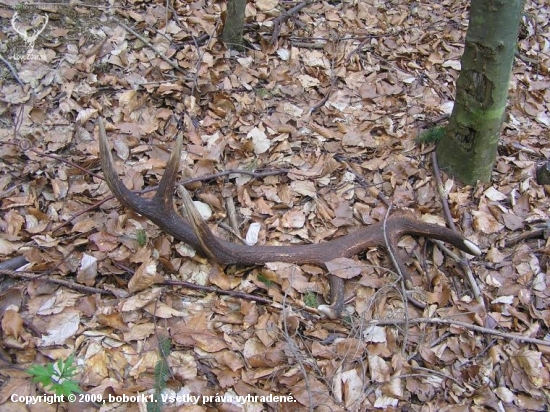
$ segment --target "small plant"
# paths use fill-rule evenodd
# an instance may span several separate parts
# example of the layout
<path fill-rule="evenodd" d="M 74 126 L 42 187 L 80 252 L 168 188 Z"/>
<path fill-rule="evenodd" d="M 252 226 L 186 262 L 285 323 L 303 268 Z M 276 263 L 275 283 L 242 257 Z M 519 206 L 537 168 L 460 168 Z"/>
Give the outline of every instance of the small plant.
<path fill-rule="evenodd" d="M 266 276 L 261 273 L 260 272 L 257 276 L 258 281 L 259 281 L 265 284 L 266 287 L 268 288 L 273 285 L 273 281 L 272 281 L 266 277 Z"/>
<path fill-rule="evenodd" d="M 256 91 L 257 95 L 261 98 L 264 98 L 271 97 L 271 92 L 268 90 L 264 88 L 260 88 L 256 89 Z"/>
<path fill-rule="evenodd" d="M 74 377 L 77 372 L 77 367 L 73 365 L 74 359 L 74 355 L 70 355 L 66 360 L 60 359 L 56 362 L 51 362 L 45 366 L 41 365 L 33 365 L 25 371 L 32 376 L 32 380 L 42 385 L 45 389 L 54 391 L 57 396 L 68 396 L 75 393 L 81 393 L 82 391 L 79 387 L 77 382 L 71 379 Z"/>
<path fill-rule="evenodd" d="M 171 351 L 171 340 L 167 337 L 159 337 L 159 343 L 158 341 L 160 359 L 155 366 L 154 375 L 154 402 L 147 402 L 147 412 L 161 412 L 163 408 L 162 394 L 166 388 L 166 384 L 170 376 L 170 371 L 167 359 Z"/>
<path fill-rule="evenodd" d="M 94 63 L 93 70 L 96 70 L 102 73 L 108 73 L 110 69 L 111 66 L 110 63 L 106 62 L 99 62 L 95 64 Z"/>
<path fill-rule="evenodd" d="M 342 324 L 346 326 L 347 327 L 353 327 L 353 319 L 351 315 L 343 315 L 341 319 Z"/>
<path fill-rule="evenodd" d="M 419 135 L 416 139 L 416 143 L 421 143 L 428 144 L 435 143 L 439 142 L 445 133 L 445 126 L 438 126 L 426 130 Z"/>
<path fill-rule="evenodd" d="M 307 292 L 303 297 L 303 300 L 306 306 L 314 308 L 316 308 L 318 307 L 318 303 L 316 294 L 315 293 L 310 291 L 311 292 Z"/>
<path fill-rule="evenodd" d="M 147 243 L 147 235 L 145 230 L 144 229 L 140 229 L 137 231 L 136 238 L 136 239 L 140 247 L 144 247 Z"/>

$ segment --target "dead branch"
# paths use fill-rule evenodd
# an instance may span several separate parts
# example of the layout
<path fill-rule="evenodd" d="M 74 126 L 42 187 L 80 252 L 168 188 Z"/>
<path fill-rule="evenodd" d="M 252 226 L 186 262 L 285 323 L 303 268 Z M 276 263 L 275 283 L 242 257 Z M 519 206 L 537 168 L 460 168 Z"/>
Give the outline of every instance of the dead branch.
<path fill-rule="evenodd" d="M 464 322 L 447 319 L 433 318 L 414 318 L 406 320 L 404 319 L 398 320 L 394 319 L 390 320 L 374 320 L 366 321 L 367 326 L 394 326 L 404 324 L 412 325 L 421 324 L 431 324 L 457 326 L 467 330 L 493 336 L 512 341 L 517 341 L 550 347 L 550 340 L 543 340 L 524 336 L 516 334 L 499 331 Z"/>

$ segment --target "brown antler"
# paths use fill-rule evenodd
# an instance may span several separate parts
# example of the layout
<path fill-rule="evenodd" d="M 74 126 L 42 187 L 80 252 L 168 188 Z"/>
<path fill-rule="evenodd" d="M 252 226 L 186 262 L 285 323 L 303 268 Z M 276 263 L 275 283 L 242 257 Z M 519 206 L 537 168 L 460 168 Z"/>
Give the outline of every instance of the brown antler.
<path fill-rule="evenodd" d="M 148 218 L 163 230 L 178 239 L 187 243 L 200 252 L 224 265 L 236 264 L 249 266 L 278 261 L 299 264 L 310 263 L 325 267 L 325 263 L 340 257 L 349 257 L 359 253 L 369 247 L 378 246 L 387 247 L 396 250 L 398 240 L 405 235 L 414 235 L 437 239 L 449 243 L 470 254 L 480 255 L 481 251 L 477 246 L 457 233 L 442 226 L 426 223 L 401 214 L 392 215 L 384 222 L 362 228 L 342 237 L 318 244 L 283 246 L 252 246 L 236 244 L 216 237 L 198 214 L 183 187 L 182 191 L 189 221 L 178 214 L 173 206 L 173 193 L 182 149 L 182 135 L 178 135 L 175 145 L 154 197 L 149 200 L 140 197 L 126 188 L 119 178 L 114 167 L 111 152 L 108 146 L 103 120 L 99 117 L 99 136 L 101 163 L 106 181 L 114 195 L 124 206 Z M 335 276 L 331 276 L 331 307 L 323 307 L 323 313 L 332 318 L 339 316 L 343 305 L 343 280 Z"/>

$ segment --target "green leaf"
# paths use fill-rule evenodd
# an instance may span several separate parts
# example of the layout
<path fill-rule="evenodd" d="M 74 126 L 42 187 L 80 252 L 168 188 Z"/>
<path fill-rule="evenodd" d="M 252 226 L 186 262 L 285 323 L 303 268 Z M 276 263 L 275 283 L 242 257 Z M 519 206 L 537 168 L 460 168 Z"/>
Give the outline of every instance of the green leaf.
<path fill-rule="evenodd" d="M 41 365 L 33 365 L 25 371 L 32 376 L 32 380 L 38 383 L 48 390 L 52 390 L 58 395 L 62 395 L 67 396 L 74 393 L 81 393 L 82 391 L 79 387 L 77 382 L 71 379 L 77 372 L 78 368 L 73 365 L 74 359 L 74 355 L 70 355 L 66 360 L 60 359 L 56 362 L 49 363 L 45 366 Z"/>

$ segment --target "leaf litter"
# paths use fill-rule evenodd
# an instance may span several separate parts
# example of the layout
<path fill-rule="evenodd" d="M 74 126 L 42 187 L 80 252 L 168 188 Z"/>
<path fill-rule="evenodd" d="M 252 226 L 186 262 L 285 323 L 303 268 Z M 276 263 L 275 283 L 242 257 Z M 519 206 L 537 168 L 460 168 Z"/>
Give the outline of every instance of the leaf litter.
<path fill-rule="evenodd" d="M 84 392 L 104 396 L 155 392 L 155 367 L 165 355 L 171 374 L 164 393 L 205 396 L 227 395 L 226 399 L 165 404 L 165 410 L 357 410 L 458 408 L 544 410 L 549 386 L 548 345 L 490 335 L 487 330 L 547 341 L 550 327 L 548 261 L 549 188 L 535 184 L 535 168 L 550 157 L 549 121 L 550 101 L 548 9 L 541 0 L 527 1 L 510 88 L 510 100 L 492 183 L 465 187 L 444 176 L 444 187 L 453 218 L 463 232 L 486 252 L 481 258 L 468 259 L 487 306 L 477 304 L 459 266 L 438 247 L 419 239 L 403 238 L 400 244 L 414 295 L 425 307 L 406 305 L 386 252 L 374 248 L 353 259 L 336 259 L 331 270 L 347 279 L 345 317 L 337 321 L 322 319 L 313 307 L 328 297 L 328 281 L 321 268 L 275 263 L 256 268 L 218 268 L 114 200 L 94 206 L 111 194 L 105 183 L 87 171 L 100 174 L 95 119 L 106 117 L 108 135 L 118 159 L 117 169 L 127 188 L 140 191 L 159 183 L 180 121 L 186 126 L 186 151 L 181 158 L 182 179 L 232 170 L 284 170 L 288 172 L 259 178 L 236 173 L 188 185 L 211 215 L 209 221 L 218 236 L 229 238 L 224 197 L 234 196 L 240 236 L 249 233 L 258 244 L 317 243 L 338 237 L 359 226 L 383 220 L 387 209 L 377 196 L 382 192 L 396 207 L 413 209 L 420 219 L 442 222 L 441 202 L 430 161 L 431 146 L 417 145 L 414 136 L 445 119 L 452 109 L 469 10 L 462 2 L 312 2 L 280 26 L 276 44 L 270 41 L 275 19 L 288 5 L 268 0 L 246 4 L 247 51 L 231 54 L 217 40 L 223 3 L 163 3 L 133 2 L 131 8 L 105 8 L 90 4 L 56 7 L 42 3 L 40 11 L 51 13 L 49 24 L 34 46 L 40 61 L 10 59 L 27 47 L 10 27 L 13 2 L 0 2 L 5 48 L 2 53 L 18 74 L 19 85 L 6 65 L 0 66 L 0 138 L 1 174 L 0 255 L 3 261 L 24 253 L 30 272 L 43 277 L 16 281 L 4 277 L 1 299 L 3 348 L 0 402 L 11 408 L 10 393 L 31 394 L 30 377 L 12 371 L 75 354 L 81 369 L 77 379 Z M 271 305 L 219 293 L 187 289 L 163 281 L 184 281 L 225 291 L 269 297 Z M 291 395 L 296 402 L 234 402 L 229 396 Z M 44 276 L 94 288 L 94 293 L 45 281 Z M 141 410 L 139 404 L 104 404 L 100 410 Z M 158 344 L 167 336 L 173 349 L 162 356 Z"/>

